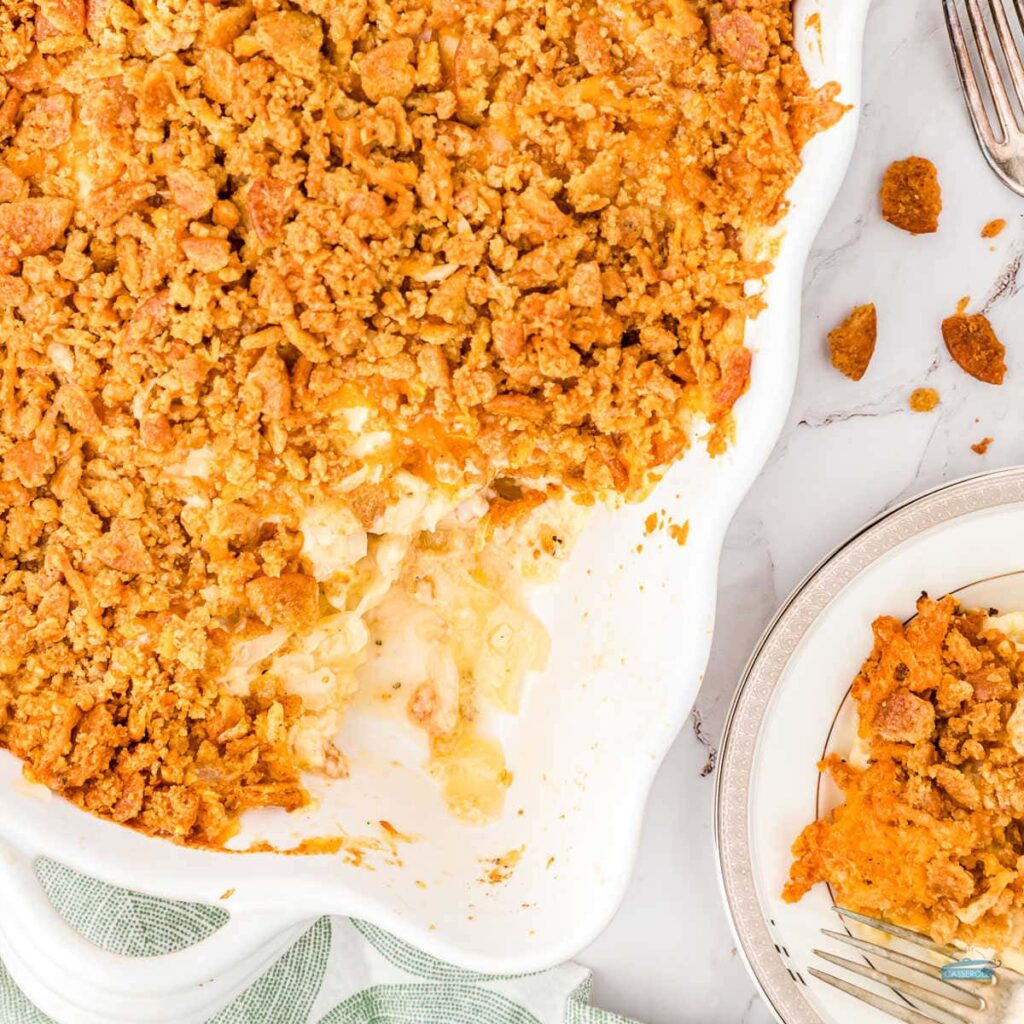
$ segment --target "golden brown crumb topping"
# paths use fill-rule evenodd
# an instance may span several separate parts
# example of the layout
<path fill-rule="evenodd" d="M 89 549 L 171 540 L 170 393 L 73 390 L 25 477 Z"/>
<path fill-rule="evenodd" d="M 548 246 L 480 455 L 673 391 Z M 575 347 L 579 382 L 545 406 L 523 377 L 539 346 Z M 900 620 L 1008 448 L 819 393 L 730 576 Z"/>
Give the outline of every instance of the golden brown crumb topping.
<path fill-rule="evenodd" d="M 874 304 L 867 304 L 855 308 L 844 322 L 829 332 L 828 339 L 833 366 L 850 379 L 857 381 L 861 379 L 866 371 L 874 352 L 877 336 L 877 316 Z"/>
<path fill-rule="evenodd" d="M 987 454 L 989 448 L 994 441 L 993 437 L 986 436 L 976 443 L 970 446 L 972 451 L 979 455 L 983 456 Z"/>
<path fill-rule="evenodd" d="M 919 157 L 912 157 L 891 164 L 885 173 L 880 193 L 883 218 L 895 226 L 915 235 L 936 232 L 942 207 L 941 194 L 937 171 L 932 161 Z"/>
<path fill-rule="evenodd" d="M 852 686 L 859 717 L 859 735 L 867 745 L 868 766 L 862 769 L 832 754 L 822 764 L 841 788 L 846 801 L 826 817 L 808 826 L 793 845 L 795 859 L 783 897 L 794 902 L 819 880 L 829 882 L 840 905 L 931 934 L 938 941 L 960 940 L 999 947 L 1019 946 L 1024 938 L 1024 729 L 1024 659 L 1015 644 L 997 629 L 986 628 L 983 613 L 962 611 L 951 596 L 935 602 L 924 595 L 918 603 L 918 614 L 907 626 L 885 615 L 874 622 L 874 649 Z"/>
<path fill-rule="evenodd" d="M 804 140 L 842 115 L 832 90 L 812 91 L 792 47 L 790 0 L 646 0 L 524 4 L 509 0 L 257 0 L 237 4 L 182 0 L 10 0 L 0 8 L 0 559 L 0 741 L 26 760 L 37 778 L 94 812 L 177 838 L 220 843 L 246 807 L 301 804 L 305 797 L 285 742 L 302 702 L 269 689 L 232 697 L 217 684 L 230 634 L 307 626 L 320 608 L 320 588 L 302 554 L 301 510 L 337 492 L 362 466 L 336 428 L 353 407 L 371 406 L 392 426 L 388 463 L 438 481 L 551 476 L 582 492 L 634 492 L 686 447 L 692 413 L 723 423 L 747 384 L 751 356 L 743 345 L 744 320 L 761 306 L 743 287 L 768 269 L 759 258 L 764 231 L 779 220 Z M 372 484 L 345 490 L 349 510 L 370 529 L 383 503 Z"/>

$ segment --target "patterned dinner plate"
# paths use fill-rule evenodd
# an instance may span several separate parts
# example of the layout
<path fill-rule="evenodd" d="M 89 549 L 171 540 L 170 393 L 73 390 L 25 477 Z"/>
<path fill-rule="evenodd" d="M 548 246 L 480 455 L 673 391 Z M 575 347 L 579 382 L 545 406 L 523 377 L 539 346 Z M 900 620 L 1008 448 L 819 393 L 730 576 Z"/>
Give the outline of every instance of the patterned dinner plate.
<path fill-rule="evenodd" d="M 838 791 L 817 772 L 816 763 L 828 752 L 849 753 L 856 732 L 856 714 L 849 696 L 850 684 L 872 646 L 871 622 L 882 613 L 910 619 L 919 593 L 956 594 L 964 605 L 1011 611 L 1024 608 L 1024 466 L 954 481 L 890 509 L 846 541 L 803 581 L 784 604 L 756 648 L 741 681 L 726 724 L 716 799 L 716 837 L 722 886 L 739 948 L 755 981 L 775 1015 L 786 1024 L 879 1024 L 890 1019 L 815 980 L 807 971 L 814 947 L 826 945 L 819 930 L 840 927 L 827 886 L 819 885 L 795 905 L 782 902 L 781 893 L 791 863 L 790 846 L 802 827 L 837 803 Z"/>

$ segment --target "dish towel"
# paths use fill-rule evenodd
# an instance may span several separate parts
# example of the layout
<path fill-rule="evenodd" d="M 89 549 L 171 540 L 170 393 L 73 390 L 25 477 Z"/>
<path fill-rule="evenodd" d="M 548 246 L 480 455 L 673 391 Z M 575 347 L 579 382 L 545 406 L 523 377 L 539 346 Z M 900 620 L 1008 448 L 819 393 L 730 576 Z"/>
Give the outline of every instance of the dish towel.
<path fill-rule="evenodd" d="M 216 1015 L 209 1024 L 637 1024 L 590 1006 L 590 971 L 572 963 L 532 975 L 496 976 L 467 972 L 422 953 L 368 923 L 349 919 L 323 917 L 312 925 L 268 972 Z M 227 912 L 215 907 L 160 899 L 114 887 L 80 874 L 54 861 L 40 859 L 35 866 L 37 874 L 56 910 L 82 935 L 103 948 L 122 955 L 142 957 L 174 952 L 207 937 L 227 920 Z M 53 1024 L 48 1017 L 27 1000 L 0 962 L 0 1024 Z"/>

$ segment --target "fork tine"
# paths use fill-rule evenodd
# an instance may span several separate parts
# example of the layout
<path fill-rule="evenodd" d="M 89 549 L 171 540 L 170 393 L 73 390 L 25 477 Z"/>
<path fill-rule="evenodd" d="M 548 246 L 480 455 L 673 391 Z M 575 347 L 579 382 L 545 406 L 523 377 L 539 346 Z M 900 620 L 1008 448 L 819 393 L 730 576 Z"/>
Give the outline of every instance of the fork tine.
<path fill-rule="evenodd" d="M 954 0 L 943 0 L 943 7 L 957 70 L 965 96 L 969 113 L 977 136 L 983 147 L 996 147 L 998 143 L 992 130 L 975 74 L 960 18 Z"/>
<path fill-rule="evenodd" d="M 882 920 L 837 906 L 833 906 L 833 910 L 842 917 L 854 920 L 923 948 L 939 953 L 950 959 L 958 959 L 964 952 L 949 945 L 942 945 L 923 935 L 906 928 L 890 924 Z"/>
<path fill-rule="evenodd" d="M 967 11 L 974 35 L 980 60 L 1002 130 L 1004 142 L 1016 127 L 1016 121 L 992 44 L 989 31 L 984 21 L 978 0 L 966 0 Z"/>
<path fill-rule="evenodd" d="M 950 1015 L 964 1024 L 969 1024 L 963 1013 L 966 1009 L 981 1009 L 985 1005 L 980 1000 L 969 1007 L 960 1001 L 894 975 L 815 948 L 813 953 L 835 966 L 840 967 L 860 976 L 886 985 L 901 995 L 911 996 Z"/>
<path fill-rule="evenodd" d="M 941 982 L 948 988 L 963 994 L 964 1005 L 981 1008 L 983 1001 L 975 992 L 943 979 L 939 967 L 895 950 L 844 933 L 822 928 L 822 934 L 837 941 L 853 947 L 873 956 L 901 965 L 907 969 Z"/>
<path fill-rule="evenodd" d="M 895 1001 L 879 996 L 874 993 L 810 966 L 807 971 L 814 977 L 867 1004 L 907 1024 L 938 1024 L 934 1019 Z"/>
<path fill-rule="evenodd" d="M 1004 0 L 988 0 L 989 5 L 1006 61 L 1008 69 L 1014 85 L 1017 100 L 1024 106 L 1024 66 L 1009 24 L 1005 7 Z M 1015 0 L 1019 17 L 1023 9 L 1021 5 L 1021 0 Z"/>

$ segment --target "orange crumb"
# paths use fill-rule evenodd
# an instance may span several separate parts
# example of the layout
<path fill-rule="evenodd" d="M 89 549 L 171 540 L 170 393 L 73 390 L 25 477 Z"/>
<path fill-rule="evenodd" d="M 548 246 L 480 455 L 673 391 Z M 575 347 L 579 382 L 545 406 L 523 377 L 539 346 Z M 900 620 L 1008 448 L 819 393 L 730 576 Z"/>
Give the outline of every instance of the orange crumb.
<path fill-rule="evenodd" d="M 942 321 L 942 334 L 947 348 L 956 363 L 968 374 L 983 382 L 995 385 L 1002 384 L 1006 370 L 1004 359 L 1005 348 L 996 336 L 987 318 L 981 314 L 967 316 L 959 313 Z"/>
<path fill-rule="evenodd" d="M 970 446 L 972 451 L 979 455 L 985 455 L 994 439 L 991 437 L 986 437 L 977 443 Z"/>
<path fill-rule="evenodd" d="M 990 221 L 984 226 L 981 233 L 981 238 L 990 239 L 997 237 L 1005 228 L 1007 224 L 1006 219 L 998 218 Z"/>
<path fill-rule="evenodd" d="M 956 311 L 957 315 L 964 313 L 970 303 L 970 296 L 962 296 L 958 301 Z"/>
<path fill-rule="evenodd" d="M 521 859 L 526 846 L 521 846 L 516 849 L 510 850 L 501 856 L 484 861 L 490 868 L 484 875 L 481 880 L 487 884 L 496 885 L 508 880 Z"/>
<path fill-rule="evenodd" d="M 266 841 L 258 841 L 249 846 L 246 850 L 233 852 L 256 853 L 274 853 L 297 856 L 306 856 L 334 854 L 346 847 L 346 841 L 344 837 L 311 837 L 303 840 L 294 847 L 286 848 L 279 848 Z M 358 853 L 358 860 L 362 861 L 362 853 L 353 847 L 345 850 L 350 854 Z"/>
<path fill-rule="evenodd" d="M 235 888 L 229 888 L 218 898 L 221 900 L 226 900 L 231 898 L 234 894 L 236 890 Z"/>
<path fill-rule="evenodd" d="M 414 843 L 416 838 L 397 829 L 389 822 L 381 819 L 378 823 L 387 836 L 397 842 Z"/>
<path fill-rule="evenodd" d="M 931 412 L 940 402 L 940 397 L 936 389 L 932 388 L 917 388 L 911 394 L 909 400 L 910 407 L 914 412 L 923 413 Z"/>
<path fill-rule="evenodd" d="M 689 521 L 685 521 L 682 525 L 676 524 L 671 524 L 668 531 L 673 540 L 681 547 L 685 545 L 688 539 L 689 527 Z"/>
<path fill-rule="evenodd" d="M 706 437 L 706 449 L 710 458 L 716 458 L 724 454 L 732 443 L 735 436 L 735 419 L 731 412 L 718 421 Z"/>
<path fill-rule="evenodd" d="M 877 333 L 877 318 L 875 306 L 869 303 L 855 308 L 844 322 L 830 332 L 828 338 L 833 366 L 849 378 L 856 381 L 862 378 L 867 369 L 875 348 Z"/>
<path fill-rule="evenodd" d="M 880 193 L 883 218 L 890 223 L 912 234 L 934 233 L 938 229 L 939 217 L 942 208 L 941 191 L 935 166 L 928 160 L 917 156 L 892 163 L 885 173 Z"/>
<path fill-rule="evenodd" d="M 652 512 L 645 518 L 645 534 L 649 535 L 654 532 L 658 525 L 658 513 Z"/>
<path fill-rule="evenodd" d="M 808 16 L 805 21 L 805 27 L 809 32 L 814 34 L 813 42 L 818 52 L 819 56 L 823 58 L 822 23 L 821 13 L 816 11 Z"/>

